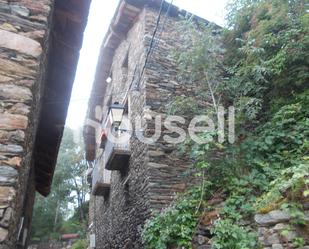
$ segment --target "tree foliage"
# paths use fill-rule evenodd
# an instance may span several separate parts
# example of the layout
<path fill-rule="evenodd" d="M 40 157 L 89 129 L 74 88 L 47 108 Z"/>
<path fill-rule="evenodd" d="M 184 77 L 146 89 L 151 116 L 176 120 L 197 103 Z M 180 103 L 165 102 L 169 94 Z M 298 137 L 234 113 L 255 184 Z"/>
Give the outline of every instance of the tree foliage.
<path fill-rule="evenodd" d="M 32 237 L 36 239 L 45 240 L 52 238 L 53 239 L 58 239 L 60 234 L 65 233 L 79 233 L 84 236 L 87 224 L 88 202 L 86 202 L 86 196 L 88 189 L 84 171 L 87 169 L 86 162 L 83 155 L 83 145 L 74 143 L 73 130 L 65 128 L 64 134 L 59 152 L 58 159 L 55 171 L 50 195 L 46 199 L 41 196 L 36 196 L 32 226 Z"/>

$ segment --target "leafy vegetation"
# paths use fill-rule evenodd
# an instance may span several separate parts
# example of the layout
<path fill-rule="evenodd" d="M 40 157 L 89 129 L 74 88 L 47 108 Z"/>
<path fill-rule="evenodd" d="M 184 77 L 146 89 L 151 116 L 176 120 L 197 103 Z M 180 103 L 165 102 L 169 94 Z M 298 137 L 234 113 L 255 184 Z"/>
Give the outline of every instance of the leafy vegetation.
<path fill-rule="evenodd" d="M 230 220 L 226 219 L 227 220 L 219 220 L 217 221 L 213 230 L 212 233 L 216 235 L 212 243 L 213 248 L 216 249 L 227 249 L 225 248 L 234 249 L 248 249 L 255 248 L 257 247 L 256 236 L 245 229 L 235 224 Z"/>
<path fill-rule="evenodd" d="M 168 246 L 175 245 L 186 248 L 190 247 L 190 243 L 198 221 L 199 207 L 199 201 L 201 194 L 201 188 L 197 188 L 189 191 L 183 197 L 182 195 L 174 207 L 168 208 L 158 215 L 153 219 L 148 221 L 145 225 L 143 236 L 144 242 L 150 248 L 163 249 L 167 249 Z"/>
<path fill-rule="evenodd" d="M 72 245 L 71 249 L 84 249 L 88 247 L 88 241 L 86 239 L 82 239 L 77 241 Z"/>
<path fill-rule="evenodd" d="M 86 194 L 88 191 L 88 186 L 85 178 L 84 173 L 87 168 L 83 155 L 82 146 L 75 143 L 73 137 L 73 130 L 66 128 L 64 134 L 60 150 L 52 185 L 52 189 L 51 193 L 47 198 L 37 195 L 33 213 L 34 213 L 32 225 L 32 239 L 44 241 L 51 239 L 58 240 L 62 234 L 69 233 L 78 233 L 85 238 L 87 225 L 88 203 L 86 200 Z"/>
<path fill-rule="evenodd" d="M 181 146 L 181 152 L 190 154 L 194 162 L 192 166 L 201 178 L 201 186 L 196 188 L 191 200 L 181 197 L 165 212 L 158 214 L 148 221 L 144 229 L 144 239 L 146 248 L 167 248 L 171 246 L 183 246 L 183 248 L 192 248 L 192 236 L 195 232 L 198 217 L 193 216 L 196 210 L 198 215 L 207 208 L 207 201 L 219 192 L 224 198 L 224 204 L 220 211 L 220 220 L 215 223 L 212 230 L 212 247 L 220 249 L 243 248 L 259 248 L 256 236 L 250 232 L 250 225 L 244 226 L 256 212 L 267 212 L 279 208 L 287 210 L 293 219 L 291 226 L 304 224 L 301 200 L 308 197 L 309 123 L 309 13 L 303 0 L 286 1 L 282 0 L 238 0 L 231 3 L 228 18 L 228 28 L 220 31 L 214 26 L 210 25 L 196 29 L 195 22 L 184 20 L 182 29 L 182 42 L 187 48 L 185 52 L 173 52 L 173 56 L 178 63 L 181 73 L 178 80 L 188 84 L 194 83 L 198 85 L 196 92 L 197 99 L 203 99 L 208 102 L 204 107 L 191 105 L 192 101 L 184 99 L 176 100 L 187 107 L 180 110 L 202 114 L 206 112 L 214 118 L 218 113 L 218 105 L 234 106 L 236 111 L 236 143 L 217 143 L 218 132 L 199 134 L 203 138 L 208 137 L 210 142 L 202 145 L 187 141 Z M 292 242 L 297 246 L 303 246 L 304 238 L 298 237 Z M 178 107 L 179 103 L 173 102 L 170 106 Z M 186 231 L 183 237 L 180 231 Z"/>

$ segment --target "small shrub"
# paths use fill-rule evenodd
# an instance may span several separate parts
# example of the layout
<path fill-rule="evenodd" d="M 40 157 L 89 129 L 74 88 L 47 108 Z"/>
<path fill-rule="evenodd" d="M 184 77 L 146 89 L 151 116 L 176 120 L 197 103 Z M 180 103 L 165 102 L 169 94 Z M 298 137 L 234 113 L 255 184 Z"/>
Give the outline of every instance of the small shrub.
<path fill-rule="evenodd" d="M 270 183 L 270 187 L 269 191 L 265 193 L 262 197 L 258 199 L 256 203 L 256 207 L 259 212 L 263 213 L 265 209 L 269 211 L 269 207 L 279 208 L 277 207 L 285 202 L 294 201 L 303 196 L 303 190 L 307 187 L 306 179 L 309 175 L 309 165 L 306 161 L 300 165 L 283 170 L 276 180 Z"/>
<path fill-rule="evenodd" d="M 215 223 L 215 227 L 213 228 L 212 233 L 214 236 L 212 240 L 212 249 L 251 249 L 258 248 L 257 238 L 255 234 L 251 233 L 247 230 L 235 224 L 231 220 L 225 219 L 227 220 L 219 220 Z"/>
<path fill-rule="evenodd" d="M 178 246 L 182 248 L 188 249 L 192 249 L 191 241 L 196 228 L 199 214 L 197 208 L 199 205 L 201 193 L 200 189 L 193 189 L 183 196 L 176 201 L 174 205 L 168 208 L 161 213 L 158 214 L 146 222 L 142 235 L 145 248 L 150 249 L 166 249 L 170 246 Z"/>
<path fill-rule="evenodd" d="M 87 249 L 88 247 L 88 241 L 85 239 L 81 239 L 83 240 L 78 240 L 72 245 L 71 249 Z"/>

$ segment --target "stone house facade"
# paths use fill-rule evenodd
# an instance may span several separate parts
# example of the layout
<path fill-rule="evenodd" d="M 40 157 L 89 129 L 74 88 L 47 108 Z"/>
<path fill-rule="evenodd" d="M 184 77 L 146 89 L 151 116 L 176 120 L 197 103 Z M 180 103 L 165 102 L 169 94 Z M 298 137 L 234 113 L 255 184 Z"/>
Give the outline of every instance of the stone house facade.
<path fill-rule="evenodd" d="M 177 96 L 194 97 L 195 93 L 195 85 L 177 82 L 178 70 L 177 64 L 171 55 L 173 49 L 183 49 L 180 39 L 180 26 L 183 18 L 179 18 L 187 14 L 176 7 L 166 2 L 161 6 L 161 1 L 148 0 L 144 1 L 131 0 L 120 2 L 102 46 L 91 96 L 84 131 L 84 135 L 86 147 L 86 158 L 90 166 L 90 181 L 92 185 L 92 190 L 90 202 L 90 219 L 89 230 L 91 245 L 96 248 L 143 248 L 141 237 L 141 231 L 146 219 L 150 217 L 154 212 L 164 209 L 173 201 L 176 194 L 185 190 L 192 179 L 187 175 L 191 161 L 185 156 L 179 156 L 175 145 L 167 143 L 163 138 L 165 134 L 173 137 L 173 132 L 163 127 L 161 136 L 155 143 L 147 144 L 140 141 L 137 137 L 139 133 L 149 137 L 155 134 L 155 115 L 161 115 L 163 123 L 168 113 L 168 106 Z M 132 128 L 121 132 L 125 133 L 135 130 L 126 144 L 125 149 L 119 150 L 116 143 L 107 142 L 103 150 L 100 146 L 100 132 L 113 132 L 109 125 L 109 107 L 114 103 L 120 103 L 125 107 L 124 116 L 133 122 L 137 117 L 141 117 L 141 128 L 132 123 Z M 157 28 L 157 35 L 153 35 Z"/>
<path fill-rule="evenodd" d="M 207 108 L 208 99 L 200 101 L 195 95 L 198 87 L 179 80 L 179 67 L 171 54 L 173 50 L 183 51 L 184 47 L 180 38 L 181 33 L 182 17 L 187 14 L 166 3 L 161 7 L 161 1 L 149 0 L 142 1 L 134 0 L 122 0 L 119 5 L 103 42 L 96 75 L 88 108 L 88 112 L 84 130 L 84 136 L 86 147 L 86 158 L 89 164 L 89 179 L 92 189 L 90 200 L 89 222 L 90 248 L 104 249 L 143 248 L 142 237 L 142 230 L 147 218 L 169 206 L 176 196 L 197 180 L 191 176 L 190 167 L 191 162 L 187 156 L 177 154 L 177 145 L 165 142 L 164 135 L 175 136 L 173 132 L 162 125 L 162 132 L 156 142 L 148 144 L 140 141 L 139 135 L 150 137 L 156 134 L 155 118 L 159 115 L 164 123 L 169 113 L 169 106 L 177 96 L 191 97 L 198 102 L 198 108 Z M 271 249 L 295 248 L 292 242 L 300 236 L 305 238 L 303 249 L 308 249 L 308 225 L 291 227 L 291 215 L 281 210 L 274 210 L 264 214 L 256 214 L 254 219 L 246 221 L 243 225 L 255 229 L 261 248 Z M 206 210 L 200 218 L 195 234 L 192 239 L 193 248 L 212 248 L 211 242 L 213 225 L 220 215 L 219 211 L 224 204 L 224 196 L 219 194 L 206 202 L 216 211 Z M 128 118 L 132 123 L 132 127 L 126 127 L 121 124 L 116 130 L 111 124 L 113 123 L 112 112 L 115 107 L 114 103 L 119 103 L 124 110 L 123 119 Z M 133 132 L 129 140 L 121 144 L 117 140 L 111 141 L 107 138 L 111 135 L 121 135 Z M 309 212 L 308 197 L 303 204 L 306 222 L 309 220 Z M 141 125 L 135 122 L 136 117 L 140 117 Z M 288 231 L 287 235 L 283 235 L 282 231 Z M 189 122 L 184 122 L 183 127 L 187 126 Z"/>
<path fill-rule="evenodd" d="M 33 205 L 36 191 L 45 196 L 49 193 L 59 146 L 61 139 L 73 82 L 84 30 L 87 18 L 90 0 L 79 0 L 75 1 L 65 0 L 0 0 L 0 248 L 26 248 L 29 237 Z"/>

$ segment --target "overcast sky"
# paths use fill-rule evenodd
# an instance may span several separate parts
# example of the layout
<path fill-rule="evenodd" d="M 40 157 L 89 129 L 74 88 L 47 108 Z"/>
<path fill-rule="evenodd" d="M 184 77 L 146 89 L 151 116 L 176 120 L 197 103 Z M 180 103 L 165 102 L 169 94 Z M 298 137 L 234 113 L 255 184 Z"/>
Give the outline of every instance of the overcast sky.
<path fill-rule="evenodd" d="M 84 35 L 84 39 L 83 46 L 80 53 L 80 59 L 78 65 L 70 103 L 66 125 L 72 128 L 76 129 L 83 126 L 83 124 L 87 108 L 88 100 L 94 78 L 98 56 L 102 41 L 105 34 L 106 33 L 112 17 L 118 4 L 119 0 L 92 0 L 92 2 L 88 19 L 88 23 Z M 179 6 L 179 7 L 210 21 L 214 22 L 220 25 L 224 25 L 224 10 L 227 0 L 174 0 L 172 4 Z M 166 0 L 169 2 L 172 0 Z"/>

